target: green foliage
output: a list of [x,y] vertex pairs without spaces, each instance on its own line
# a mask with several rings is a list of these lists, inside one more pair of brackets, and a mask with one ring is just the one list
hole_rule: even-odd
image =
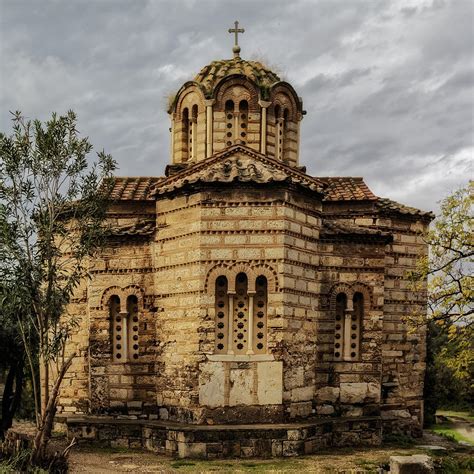
[[444,349],[449,345],[454,343],[449,341],[448,325],[440,325],[433,321],[429,321],[427,331],[427,346],[426,369],[424,391],[425,426],[430,426],[435,424],[435,413],[441,408],[445,409],[466,410],[474,406],[474,392],[471,380],[457,377],[456,373],[446,362]]
[[390,433],[392,434],[385,435],[383,439],[384,443],[393,446],[397,447],[408,448],[412,447],[416,444],[416,440],[412,437],[402,433]]
[[[113,182],[111,178],[115,163],[110,155],[100,152],[96,163],[89,164],[88,156],[92,149],[88,139],[79,137],[76,115],[70,110],[65,116],[54,115],[45,123],[38,121],[25,121],[19,112],[13,114],[13,132],[11,136],[0,134],[0,283],[0,311],[3,337],[10,337],[6,330],[11,332],[12,342],[21,339],[30,370],[39,432],[45,431],[47,439],[52,425],[57,395],[61,381],[75,354],[65,357],[65,345],[76,325],[74,318],[66,313],[68,303],[77,295],[81,281],[88,276],[88,260],[105,240],[107,233],[104,221]],[[40,411],[39,367],[47,380]]]
[[437,459],[436,459],[434,463],[436,472],[447,474],[469,474],[474,472],[474,458],[471,456],[465,457],[443,456]]
[[[443,200],[441,204],[441,211],[425,238],[429,246],[429,255],[422,256],[419,260],[417,270],[410,275],[413,289],[421,294],[427,291],[428,301],[428,341],[427,370],[425,384],[425,414],[427,423],[432,423],[437,406],[449,407],[448,402],[461,407],[465,403],[472,403],[474,396],[472,381],[474,376],[474,242],[472,206],[474,198],[474,183],[470,182],[467,186],[458,190]],[[422,311],[412,314],[408,319],[414,327],[426,324],[426,315]]]

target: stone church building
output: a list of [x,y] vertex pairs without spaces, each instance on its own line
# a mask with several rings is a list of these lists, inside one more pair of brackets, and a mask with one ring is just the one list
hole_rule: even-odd
[[410,290],[406,272],[414,268],[417,257],[427,251],[421,236],[433,215],[375,195],[360,177],[312,177],[300,163],[300,123],[305,114],[302,101],[292,86],[260,63],[241,59],[237,45],[232,59],[212,62],[178,90],[169,107],[171,122],[171,161],[162,176],[116,178],[108,219],[112,227],[107,247],[90,264],[91,279],[84,282],[69,311],[80,323],[69,345],[77,354],[63,384],[57,419],[67,424],[70,435],[116,446],[145,447],[153,451],[186,457],[275,456],[314,452],[325,446],[376,445],[390,432],[418,434],[422,426],[425,341],[423,333],[411,333],[403,320],[422,300]]

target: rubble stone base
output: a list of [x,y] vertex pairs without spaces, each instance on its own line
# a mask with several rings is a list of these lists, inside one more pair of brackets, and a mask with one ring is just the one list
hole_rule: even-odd
[[343,418],[314,420],[303,423],[232,425],[190,425],[161,421],[117,419],[110,417],[69,417],[67,421],[68,438],[75,438],[81,443],[99,443],[103,446],[131,448],[143,448],[156,453],[170,455],[182,458],[203,458],[208,459],[238,457],[280,457],[295,456],[314,453],[327,447],[362,446],[377,446],[381,444],[382,425],[379,417],[366,417],[347,419]]

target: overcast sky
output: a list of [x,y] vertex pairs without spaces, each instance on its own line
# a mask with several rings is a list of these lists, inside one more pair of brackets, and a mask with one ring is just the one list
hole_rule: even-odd
[[226,32],[237,18],[246,32],[241,36],[242,58],[262,60],[296,88],[308,113],[302,122],[300,164],[306,165],[310,174],[322,176],[339,175],[364,176],[374,193],[425,209],[436,209],[438,200],[473,176],[474,44],[474,0],[416,0],[410,1],[338,0],[228,0],[0,0],[0,131],[11,132],[9,110],[20,110],[28,117],[46,119],[54,111],[62,113],[71,108],[78,114],[80,132],[89,136],[96,150],[104,148],[119,162],[119,175],[161,175],[169,159],[169,121],[166,111],[167,97],[212,60],[231,57],[233,37]]

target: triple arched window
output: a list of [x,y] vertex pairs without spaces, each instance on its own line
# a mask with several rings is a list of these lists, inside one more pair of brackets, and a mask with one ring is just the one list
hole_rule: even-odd
[[267,350],[267,320],[268,284],[265,276],[260,276],[249,282],[248,276],[242,272],[236,275],[235,280],[229,282],[226,276],[220,275],[215,282],[215,309],[216,331],[215,353],[220,354],[232,354],[236,355],[257,354],[264,354]]
[[109,302],[109,308],[111,328],[112,356],[114,362],[123,362],[136,361],[139,357],[139,321],[138,300],[136,295],[130,295],[126,298],[125,307],[122,307],[120,297],[116,295],[111,295]]
[[358,360],[360,355],[361,328],[364,316],[364,297],[362,293],[356,291],[350,301],[345,293],[340,293],[336,294],[335,311],[334,356],[335,360],[344,361]]

